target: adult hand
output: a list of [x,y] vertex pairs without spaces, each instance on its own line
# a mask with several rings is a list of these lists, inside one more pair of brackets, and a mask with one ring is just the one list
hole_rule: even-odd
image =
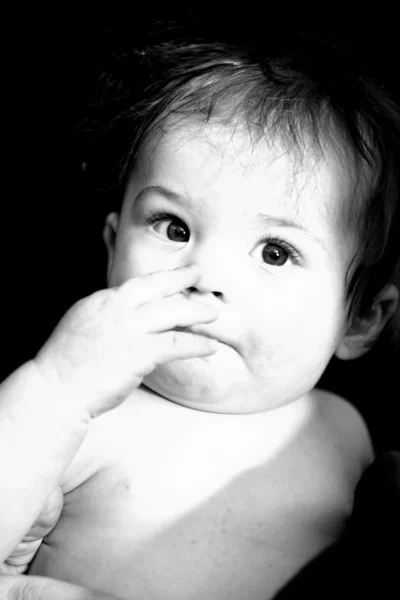
[[57,487],[50,495],[41,513],[21,542],[15,547],[13,551],[4,562],[0,564],[0,575],[18,575],[26,572],[38,549],[44,537],[54,528],[60,517],[63,506],[63,495],[61,487]]
[[88,588],[44,577],[20,575],[14,576],[0,575],[0,597],[5,600],[122,600],[116,597],[108,595]]

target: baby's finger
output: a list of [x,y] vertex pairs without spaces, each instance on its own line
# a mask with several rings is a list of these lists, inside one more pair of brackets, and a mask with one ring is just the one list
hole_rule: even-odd
[[14,550],[11,555],[7,558],[6,563],[11,566],[17,566],[26,565],[30,563],[36,553],[42,542],[42,539],[38,539],[33,542],[28,542],[22,541]]
[[137,306],[153,300],[176,294],[195,284],[198,280],[200,275],[198,268],[192,264],[192,266],[180,268],[172,270],[154,272],[148,275],[132,278],[123,283],[118,289],[118,293],[124,294],[130,298],[133,306]]
[[160,364],[170,362],[177,359],[191,358],[208,356],[214,354],[218,348],[218,342],[209,338],[187,332],[172,331],[162,333],[158,337],[158,341],[157,348],[158,356],[156,360],[156,364]]
[[[5,575],[9,577],[15,575],[22,575],[27,570],[29,566],[29,562],[22,565],[18,565],[10,564],[6,561],[0,564],[0,576]],[[2,590],[1,586],[1,582],[0,585],[0,591]]]
[[214,306],[188,300],[181,295],[176,295],[164,299],[142,305],[137,312],[138,323],[143,328],[149,332],[160,332],[170,330],[176,327],[183,327],[203,323],[209,323],[216,320],[219,315],[218,309]]
[[64,496],[61,487],[57,486],[53,491],[48,498],[39,516],[25,537],[23,541],[33,541],[42,538],[46,535],[53,529],[60,518],[64,503]]

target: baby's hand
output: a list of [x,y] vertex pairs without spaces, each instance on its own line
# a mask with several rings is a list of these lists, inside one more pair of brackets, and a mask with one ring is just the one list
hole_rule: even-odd
[[92,418],[120,404],[157,365],[179,359],[207,356],[216,352],[213,342],[206,337],[182,331],[171,331],[175,328],[214,321],[218,315],[216,307],[190,301],[181,293],[199,280],[199,271],[194,266],[168,271],[164,271],[130,279],[119,287],[99,291],[79,301],[66,313],[34,360],[39,371],[47,378],[62,386],[72,400],[83,403]]
[[10,556],[2,563],[0,563],[0,575],[18,575],[26,572],[38,549],[44,537],[54,528],[58,521],[63,507],[63,495],[61,487],[57,487],[50,495],[41,513],[24,538],[14,549]]

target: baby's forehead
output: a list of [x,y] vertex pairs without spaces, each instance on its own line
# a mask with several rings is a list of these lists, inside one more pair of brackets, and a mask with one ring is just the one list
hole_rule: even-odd
[[303,146],[290,146],[281,139],[266,137],[251,137],[247,129],[238,125],[231,127],[214,124],[201,125],[194,123],[184,126],[173,126],[146,149],[143,174],[149,180],[168,180],[172,184],[181,186],[181,190],[200,198],[209,190],[224,194],[231,193],[237,199],[241,193],[245,194],[246,205],[250,208],[252,199],[256,198],[268,205],[275,204],[300,214],[306,207],[308,212],[311,208],[330,219],[341,220],[340,215],[353,187],[352,171],[349,167],[348,157],[327,143],[324,147],[317,147],[305,138]]

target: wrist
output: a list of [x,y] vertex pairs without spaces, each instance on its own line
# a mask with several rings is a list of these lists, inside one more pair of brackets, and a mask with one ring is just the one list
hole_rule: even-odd
[[31,375],[35,383],[42,392],[42,397],[44,401],[51,401],[51,409],[55,408],[66,416],[67,420],[81,424],[87,427],[90,421],[91,416],[87,406],[87,394],[81,389],[76,389],[76,386],[69,386],[61,382],[54,368],[49,364],[45,364],[36,357],[24,365],[27,369],[31,371]]

